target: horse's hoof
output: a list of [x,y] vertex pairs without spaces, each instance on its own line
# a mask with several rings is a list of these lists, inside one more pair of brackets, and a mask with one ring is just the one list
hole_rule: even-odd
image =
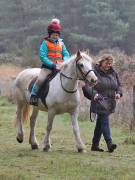
[[23,139],[19,139],[17,136],[16,138],[19,143],[22,143],[23,141]]
[[50,145],[46,145],[43,149],[43,151],[48,152],[50,148]]
[[32,150],[34,150],[38,149],[38,145],[36,144],[32,145],[31,146]]
[[78,151],[78,153],[86,153],[87,152],[86,149],[83,149],[79,148]]

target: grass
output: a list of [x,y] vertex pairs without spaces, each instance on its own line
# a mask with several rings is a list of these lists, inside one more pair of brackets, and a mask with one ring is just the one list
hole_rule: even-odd
[[[39,115],[36,130],[37,137],[41,146],[39,150],[32,151],[28,143],[29,135],[29,129],[28,125],[25,125],[25,136],[24,143],[18,144],[16,140],[16,132],[14,127],[15,107],[16,106],[2,97],[0,99],[0,180],[67,180],[135,180],[135,149],[134,140],[131,140],[131,137],[133,137],[129,131],[120,127],[111,127],[113,139],[118,145],[118,148],[115,152],[111,154],[106,151],[102,153],[90,151],[91,142],[94,126],[95,124],[88,121],[79,121],[81,136],[87,147],[87,153],[83,154],[77,153],[74,142],[70,119],[67,114],[56,117],[53,125],[53,129],[51,134],[52,148],[52,152],[46,153],[42,151],[42,142],[45,131],[47,115],[46,113],[42,112]],[[101,146],[106,150],[106,146],[102,138]]]

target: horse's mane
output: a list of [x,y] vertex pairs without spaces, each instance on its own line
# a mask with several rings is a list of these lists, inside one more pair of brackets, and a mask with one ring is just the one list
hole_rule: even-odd
[[[76,55],[75,53],[74,55],[72,55],[69,59],[69,60],[64,61],[61,66],[63,67],[61,68],[64,68],[68,66],[68,64],[73,63],[75,61]],[[91,62],[89,63],[92,63],[92,59],[89,54],[86,54],[88,53],[84,51],[82,52],[81,53],[82,58],[83,57],[89,61]]]

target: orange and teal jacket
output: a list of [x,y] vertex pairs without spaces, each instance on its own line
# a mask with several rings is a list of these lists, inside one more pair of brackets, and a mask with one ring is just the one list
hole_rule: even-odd
[[67,51],[66,47],[63,42],[62,39],[59,38],[58,40],[53,40],[50,38],[44,40],[43,41],[40,47],[39,53],[40,59],[47,68],[52,69],[56,68],[56,64],[59,63],[60,63],[68,59],[69,59],[70,56],[68,51]]

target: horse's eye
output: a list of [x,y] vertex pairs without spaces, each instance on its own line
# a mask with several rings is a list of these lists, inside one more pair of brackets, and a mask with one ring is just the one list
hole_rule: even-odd
[[84,65],[80,63],[79,65],[82,69],[84,66]]

